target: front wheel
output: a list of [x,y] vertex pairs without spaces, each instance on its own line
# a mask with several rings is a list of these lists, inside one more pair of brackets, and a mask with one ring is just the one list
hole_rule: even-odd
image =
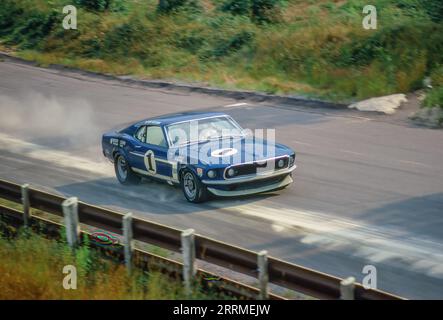
[[189,202],[195,203],[199,203],[204,202],[207,198],[207,191],[206,186],[202,184],[196,175],[190,170],[186,169],[183,174],[181,180],[181,187],[185,197]]
[[124,185],[136,184],[140,182],[140,178],[137,174],[133,172],[124,156],[120,155],[116,156],[114,163],[116,176],[120,183]]

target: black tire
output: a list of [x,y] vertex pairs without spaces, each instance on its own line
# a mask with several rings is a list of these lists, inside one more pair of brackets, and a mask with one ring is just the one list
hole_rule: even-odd
[[206,186],[202,184],[199,178],[189,169],[185,169],[181,175],[180,184],[184,195],[187,200],[192,203],[199,203],[203,202],[207,200],[208,192]]
[[117,154],[114,163],[115,173],[118,180],[121,184],[126,185],[138,184],[140,182],[141,178],[142,177],[138,176],[135,172],[133,172],[128,163],[126,159],[123,155]]

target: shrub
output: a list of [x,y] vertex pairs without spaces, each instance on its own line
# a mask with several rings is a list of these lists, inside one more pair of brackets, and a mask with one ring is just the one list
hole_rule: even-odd
[[[127,57],[131,54],[135,54],[143,58],[148,54],[144,54],[142,44],[148,40],[149,31],[143,24],[139,18],[135,17],[126,22],[115,26],[106,33],[103,43],[103,54],[117,58]],[[134,47],[139,49],[134,50]]]
[[235,15],[246,15],[251,17],[255,22],[260,23],[265,23],[278,22],[280,13],[279,10],[279,5],[281,4],[281,0],[227,0],[222,3],[220,7],[221,11],[228,12]]
[[160,13],[169,13],[181,9],[185,8],[190,9],[195,11],[199,11],[202,9],[198,0],[159,0],[158,6],[157,7],[157,11]]
[[439,0],[422,0],[422,5],[425,9],[432,20],[440,24],[443,19],[443,1]]
[[76,4],[83,7],[91,10],[102,11],[103,11],[109,7],[111,0],[75,0]]
[[429,93],[427,94],[423,104],[427,107],[438,107],[443,108],[443,86],[439,86],[441,87],[436,87],[429,91]]
[[251,0],[227,0],[221,4],[220,9],[224,12],[228,12],[235,15],[250,15],[251,13]]
[[0,35],[7,35],[13,30],[14,26],[24,13],[23,9],[17,6],[15,2],[10,0],[4,0],[0,7]]
[[20,22],[20,26],[17,27],[13,33],[10,42],[17,44],[20,44],[21,49],[34,48],[42,47],[42,41],[45,37],[49,35],[52,29],[57,23],[61,23],[61,17],[59,12],[53,11],[46,13],[38,11],[32,11]]
[[251,6],[253,18],[260,23],[264,23],[277,22],[279,13],[278,7],[281,2],[280,0],[252,0],[252,4]]
[[443,65],[439,65],[441,66],[437,66],[432,72],[430,76],[432,83],[431,81],[432,86],[436,87],[440,86],[443,87]]
[[109,10],[112,12],[123,12],[127,11],[128,7],[127,6],[127,2],[126,4],[125,0],[112,0],[110,4],[109,5]]
[[212,34],[210,33],[206,42],[199,52],[199,57],[204,60],[212,58],[220,59],[221,58],[229,55],[252,43],[254,36],[254,30],[250,21],[247,17],[226,15],[221,15],[209,21],[207,27],[211,30],[217,30],[218,32]]

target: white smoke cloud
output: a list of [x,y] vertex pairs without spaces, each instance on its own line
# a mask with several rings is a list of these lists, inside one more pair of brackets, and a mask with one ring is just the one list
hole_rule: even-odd
[[76,147],[89,147],[100,142],[101,133],[99,128],[97,127],[92,106],[87,101],[80,99],[61,99],[50,96],[48,97],[36,92],[28,92],[22,94],[17,97],[11,97],[4,95],[0,95],[0,131],[32,142],[46,144],[50,146],[61,147],[65,146]]

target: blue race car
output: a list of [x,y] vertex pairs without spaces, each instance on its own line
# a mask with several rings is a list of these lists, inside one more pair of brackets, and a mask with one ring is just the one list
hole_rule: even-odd
[[141,121],[119,131],[115,131],[104,134],[102,138],[103,155],[114,163],[116,176],[120,183],[125,184],[138,183],[143,176],[165,181],[172,185],[180,185],[187,200],[194,203],[204,202],[210,193],[217,196],[236,196],[252,194],[282,189],[292,183],[292,173],[295,168],[295,152],[286,146],[275,143],[272,138],[273,132],[268,133],[266,140],[261,137],[263,131],[256,131],[255,135],[244,129],[227,114],[215,112],[206,113],[196,112],[183,113],[158,117]]

